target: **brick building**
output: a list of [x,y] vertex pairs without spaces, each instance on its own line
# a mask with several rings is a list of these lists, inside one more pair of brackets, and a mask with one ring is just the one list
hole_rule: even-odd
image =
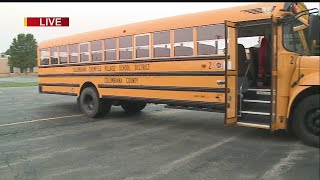
[[[0,55],[0,76],[6,76],[11,74],[15,75],[15,74],[17,75],[21,73],[26,73],[22,70],[19,69],[21,68],[11,67],[8,65],[8,60],[9,56],[2,53]],[[37,67],[33,67],[35,68],[27,68],[27,73],[37,73]]]

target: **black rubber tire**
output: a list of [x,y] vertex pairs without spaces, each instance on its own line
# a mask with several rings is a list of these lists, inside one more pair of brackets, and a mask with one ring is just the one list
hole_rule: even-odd
[[[315,94],[309,96],[305,98],[299,103],[295,109],[292,118],[293,116],[293,121],[292,123],[294,132],[298,138],[302,140],[303,143],[309,146],[318,147],[319,149],[320,145],[320,141],[319,132],[316,125],[317,123],[319,126],[320,116],[320,96],[319,94]],[[313,128],[316,129],[313,133],[308,124],[307,123],[314,122]]]
[[80,97],[81,96],[77,97],[77,107],[81,108],[80,107]]
[[296,135],[293,129],[293,123],[290,123],[290,121],[286,130],[287,135],[292,137],[296,137]]
[[100,99],[96,90],[94,87],[86,87],[82,92],[79,99],[80,103],[80,107],[81,111],[89,117],[91,118],[95,118],[105,116],[109,111],[110,113],[111,106],[112,105],[105,100],[104,99]]
[[122,104],[121,102],[121,107],[123,108],[126,113],[131,114],[137,113],[144,109],[146,107],[147,103],[143,102],[123,102]]

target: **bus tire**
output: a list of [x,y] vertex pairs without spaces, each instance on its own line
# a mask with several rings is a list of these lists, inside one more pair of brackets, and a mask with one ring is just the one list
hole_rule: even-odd
[[76,100],[77,104],[77,107],[81,108],[80,107],[80,97],[81,96],[77,97],[77,102]]
[[126,113],[131,114],[137,113],[144,109],[146,107],[147,103],[143,102],[125,102],[121,104],[121,106]]
[[82,92],[80,96],[80,107],[81,111],[89,117],[91,118],[95,118],[104,116],[109,112],[111,108],[111,104],[109,103],[106,102],[108,101],[99,98],[98,94],[95,88],[91,87],[86,87]]
[[293,113],[293,129],[298,138],[300,138],[304,144],[315,147],[320,147],[320,141],[319,137],[320,131],[320,96],[319,94],[315,94],[307,97],[300,101]]

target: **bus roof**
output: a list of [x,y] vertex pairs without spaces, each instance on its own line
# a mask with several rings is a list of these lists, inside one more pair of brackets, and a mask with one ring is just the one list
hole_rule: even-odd
[[108,38],[126,36],[128,35],[141,34],[152,32],[181,28],[198,26],[202,25],[219,24],[224,23],[225,19],[234,22],[246,21],[264,19],[270,18],[272,14],[276,16],[280,10],[284,8],[284,2],[278,2],[276,3],[258,3],[244,6],[240,6],[222,9],[206,11],[197,13],[194,13],[159,19],[146,21],[137,23],[102,29],[100,30],[82,33],[44,41],[39,44],[39,48],[44,48],[60,46],[64,45],[81,43],[85,42],[89,42],[95,40],[100,40]]

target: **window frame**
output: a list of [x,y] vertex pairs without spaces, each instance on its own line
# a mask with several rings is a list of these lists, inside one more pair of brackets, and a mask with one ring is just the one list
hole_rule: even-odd
[[[103,61],[107,62],[108,60],[108,62],[117,61],[119,56],[119,52],[118,45],[119,37],[113,37],[104,39],[103,40],[103,45],[104,43],[103,48],[104,57]],[[116,56],[115,59],[109,60],[105,59],[108,57],[106,55],[107,51],[115,51]],[[108,45],[108,43],[106,42],[109,38],[109,41],[110,39],[114,39],[115,41],[115,48],[113,49],[107,49]]]
[[[104,44],[104,40],[102,39],[98,39],[100,40],[94,40],[90,41],[90,48],[89,48],[91,52],[90,54],[91,58],[91,61],[89,61],[93,63],[96,62],[102,62],[104,61],[104,57],[103,52],[104,54],[104,47],[105,49]],[[101,43],[101,50],[98,51],[94,50],[93,49],[93,42],[97,42],[97,41]],[[100,52],[101,54],[101,60],[99,61],[94,61],[93,56],[93,54],[96,52]]]
[[[50,58],[50,48],[43,48],[41,49],[40,50],[40,66],[47,66],[51,65]],[[47,50],[47,54],[48,54],[47,58],[48,60],[48,64],[42,64],[42,60],[44,60],[42,58],[46,56],[42,56],[41,52],[46,49]]]
[[[79,52],[80,50],[79,46],[80,48],[79,43],[75,43],[77,44],[69,44],[68,46],[68,50],[69,64],[78,64],[80,59],[79,55],[81,54]],[[70,59],[71,54],[70,47],[71,46],[73,45],[76,45],[77,47],[77,62],[71,62],[71,57]]]
[[[58,45],[59,55],[59,64],[69,64],[69,58],[68,45],[60,45],[59,47]],[[61,49],[60,51],[61,47],[65,47],[66,49],[66,53],[65,51],[66,55],[67,56],[61,56]],[[66,57],[67,59],[67,61],[63,63],[61,63],[61,57]]]
[[[152,44],[151,37],[152,37],[151,34],[153,33],[142,33],[144,34],[140,34],[134,35],[134,51],[135,51],[134,55],[135,55],[134,59],[140,60],[138,59],[148,59],[152,58],[151,55],[152,55],[151,50],[151,42]],[[149,54],[148,52],[149,56],[147,57],[142,57],[138,58],[137,55],[137,47],[145,47],[148,46]],[[149,44],[147,45],[141,46],[137,46],[136,41],[137,43],[136,38],[141,36],[145,36],[148,35],[149,37]]]
[[[90,42],[82,42],[84,43],[80,43],[78,44],[79,54],[78,63],[90,63],[91,62],[90,59]],[[89,53],[87,54],[88,58],[88,61],[81,61],[81,56],[83,53],[86,54],[84,53]],[[87,45],[88,49],[88,51],[87,52],[81,52],[81,45]]]
[[9,66],[9,68],[10,74],[14,74],[14,67],[13,66]]
[[[195,56],[194,51],[195,46],[194,45],[195,40],[193,34],[194,36],[194,27],[181,27],[183,28],[172,29],[173,31],[173,42],[170,43],[173,43],[173,56],[174,58],[187,57],[193,57]],[[192,42],[192,55],[186,55],[180,56],[176,56],[175,47],[176,49],[176,44],[181,43],[190,43]],[[191,33],[192,41],[175,42],[176,32],[176,30],[180,30],[182,29],[191,29]],[[189,46],[184,46],[187,47]]]
[[[220,40],[221,41],[224,42],[224,48],[226,48],[225,40],[226,36],[225,38],[210,40],[198,40],[199,33],[198,32],[198,28],[202,27],[211,26],[222,26],[224,28],[223,31],[225,37],[225,24],[221,23],[217,23],[219,24],[211,24],[196,26],[197,36],[197,42],[196,40],[197,46],[197,56],[201,57],[216,56],[225,56],[224,50],[222,54],[219,54],[219,48],[218,48],[216,49],[217,53],[218,54],[201,54],[200,56],[199,51],[199,46],[198,42],[205,41],[217,41],[218,45]],[[219,47],[219,45],[217,46]]]
[[[53,66],[61,64],[60,63],[60,59],[59,46],[54,46],[56,47],[50,47],[50,65],[54,65]],[[52,53],[52,49],[55,48],[56,48],[57,57],[54,57],[54,53]],[[52,58],[57,58],[57,63],[55,64],[52,63]]]
[[[119,40],[119,44],[117,50],[118,48],[119,56],[119,60],[133,60],[135,55],[134,52],[135,47],[135,43],[134,39],[135,41],[134,35],[127,35],[125,36],[119,36],[118,38]],[[126,47],[121,48],[120,46],[120,42],[121,38],[123,38],[124,37],[131,37],[131,47]],[[129,49],[131,48],[131,58],[127,59],[128,58],[124,59],[121,59],[121,49]]]
[[[174,56],[171,56],[172,52],[172,38],[175,38],[171,36],[172,32],[171,34],[172,29],[167,29],[169,30],[154,31],[153,34],[153,39],[152,43],[153,42],[152,46],[153,56],[152,58],[161,59],[174,58]],[[155,44],[154,38],[156,33],[161,33],[164,32],[168,32],[169,36],[169,43],[165,44]],[[156,57],[155,49],[156,48],[154,47],[158,45],[170,45],[168,46],[169,52],[169,56],[161,57]]]

